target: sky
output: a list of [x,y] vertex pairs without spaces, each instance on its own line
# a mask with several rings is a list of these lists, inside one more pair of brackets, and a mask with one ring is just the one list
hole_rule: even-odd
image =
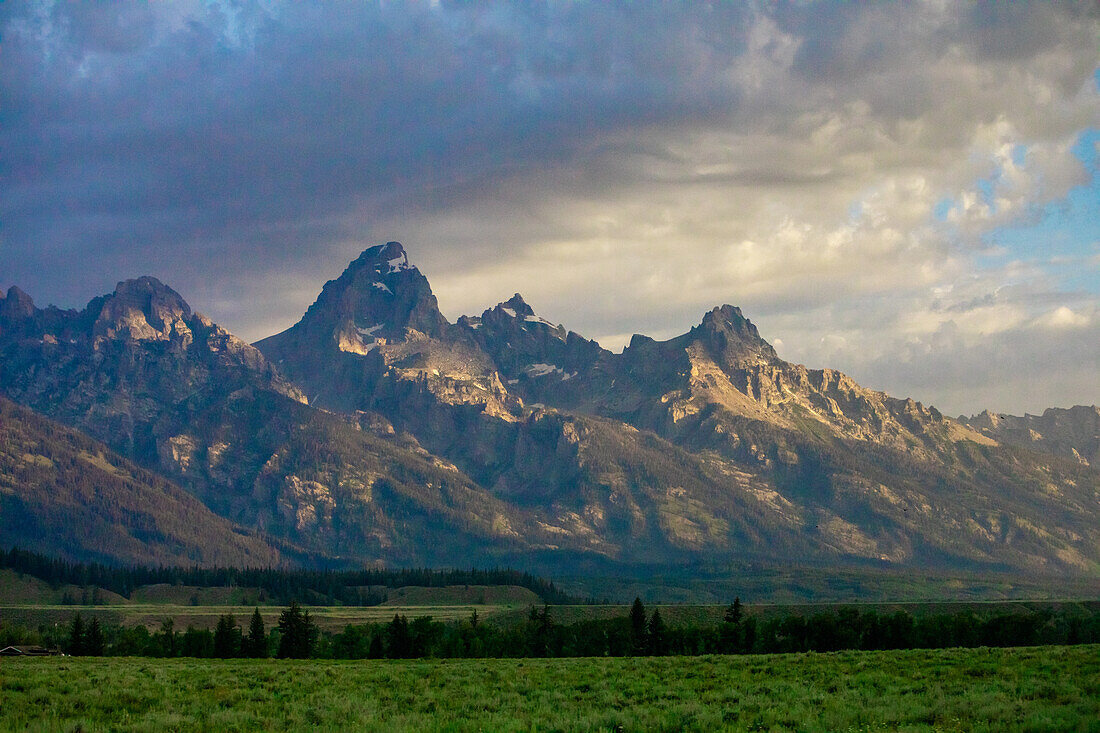
[[844,370],[866,386],[934,405],[949,414],[1041,412],[1045,407],[1100,403],[1100,13],[1096,3],[659,2],[375,3],[220,2],[62,3],[7,1],[0,7],[0,286],[19,285],[41,306],[79,307],[125,278],[154,274],[219,323],[250,342],[287,328],[363,248],[396,239],[429,280],[447,318],[476,314],[519,291],[539,314],[619,351],[635,332],[665,339],[685,332],[716,304],[737,304],[786,360]]

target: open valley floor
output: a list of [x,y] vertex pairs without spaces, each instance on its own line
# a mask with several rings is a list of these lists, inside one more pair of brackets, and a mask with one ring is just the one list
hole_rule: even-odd
[[1068,647],[1001,648],[646,658],[307,661],[57,657],[0,661],[0,729],[65,731],[242,730],[588,730],[1023,731],[1027,730],[1100,731],[1100,645]]

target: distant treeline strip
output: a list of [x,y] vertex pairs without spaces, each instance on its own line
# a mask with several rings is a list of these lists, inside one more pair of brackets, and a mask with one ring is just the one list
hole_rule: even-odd
[[564,625],[554,621],[551,607],[532,608],[525,622],[505,627],[482,622],[475,611],[465,621],[444,623],[426,616],[409,620],[399,613],[388,623],[349,625],[341,632],[321,632],[307,611],[294,604],[284,610],[275,629],[266,633],[258,608],[244,630],[233,615],[222,615],[214,631],[190,627],[181,633],[168,618],[155,633],[144,627],[101,626],[94,616],[87,625],[77,613],[68,626],[41,626],[37,631],[16,627],[0,627],[0,644],[38,644],[76,655],[183,657],[279,657],[355,659],[410,658],[641,656],[814,652],[927,648],[1100,644],[1100,610],[1083,603],[1024,611],[959,612],[916,617],[904,611],[887,614],[847,607],[806,615],[796,613],[759,619],[734,601],[719,624],[666,627],[657,608],[650,615],[638,600],[627,615],[610,619],[592,619]]
[[98,563],[75,563],[15,548],[7,552],[0,547],[0,567],[33,576],[53,585],[67,584],[98,587],[128,597],[133,590],[145,585],[166,584],[209,587],[245,587],[262,589],[272,602],[283,605],[296,601],[305,605],[377,605],[386,600],[382,593],[365,591],[367,586],[395,588],[410,586],[439,587],[460,585],[518,586],[531,590],[550,605],[576,604],[582,601],[557,589],[552,581],[511,569],[465,570],[400,569],[324,570],[258,568],[228,568],[115,566]]

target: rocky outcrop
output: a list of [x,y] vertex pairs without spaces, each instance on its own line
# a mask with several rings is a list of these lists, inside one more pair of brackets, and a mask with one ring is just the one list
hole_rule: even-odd
[[329,281],[299,322],[283,332],[257,342],[256,346],[293,379],[306,387],[311,403],[337,410],[371,409],[379,397],[392,391],[392,380],[428,380],[429,388],[437,386],[450,391],[456,381],[470,382],[470,387],[491,394],[490,378],[494,370],[491,360],[463,337],[462,333],[442,316],[426,278],[409,262],[401,245],[395,241],[367,249],[347,267],[338,279]]
[[206,565],[252,567],[281,565],[296,558],[284,554],[253,532],[236,525],[213,513],[198,500],[164,478],[133,464],[97,441],[0,397],[0,542],[0,546],[22,548],[71,560],[156,565]]
[[298,388],[284,378],[257,350],[190,309],[180,295],[151,276],[119,283],[113,293],[92,300],[82,312],[27,308],[28,298],[19,309],[4,308],[0,321],[0,384],[8,395],[48,415],[61,418],[129,455],[154,455],[169,416],[185,421],[187,413],[244,389],[268,391],[299,401],[305,399]]
[[5,325],[10,329],[33,317],[36,311],[31,297],[17,287],[12,285],[5,296],[0,293],[0,324]]
[[442,316],[428,283],[397,242],[368,248],[324,288],[299,322],[253,348],[190,309],[179,295],[151,277],[128,281],[80,312],[38,308],[15,288],[0,300],[0,388],[25,403],[99,436],[124,453],[176,481],[221,516],[334,561],[458,565],[534,558],[570,570],[578,557],[644,563],[814,560],[820,563],[887,563],[901,566],[1089,574],[1100,566],[1100,473],[1095,466],[1095,408],[1020,419],[987,415],[967,421],[949,419],[930,406],[864,388],[841,372],[784,362],[740,310],[728,304],[705,313],[697,327],[664,342],[637,335],[620,355],[539,316],[519,295],[453,325]]
[[[529,518],[527,524],[551,535],[551,547],[578,547],[622,560],[638,561],[757,552],[756,539],[793,552],[894,562],[1008,563],[1052,569],[1068,557],[1086,557],[1081,540],[1095,530],[1058,528],[1034,543],[989,531],[972,514],[1038,501],[1084,506],[1096,476],[1081,484],[1065,474],[1055,480],[1060,499],[1040,498],[1022,477],[1046,470],[1041,466],[1014,467],[997,452],[997,441],[920,403],[867,390],[842,373],[784,362],[739,309],[725,304],[705,314],[697,327],[663,343],[640,335],[618,356],[540,316],[519,294],[480,314],[441,324],[423,278],[390,282],[389,258],[399,250],[392,244],[364,251],[290,330],[257,344],[302,384],[317,404],[332,409],[369,409],[384,414],[396,427]],[[432,316],[422,329],[411,327],[406,309],[385,310],[375,290],[407,302],[421,302]],[[375,341],[358,346],[351,330]]]
[[985,411],[975,416],[958,418],[966,425],[997,441],[1072,459],[1084,465],[1098,466],[1100,461],[1100,407],[1081,405],[1066,409],[1048,408],[1040,415],[1012,416]]

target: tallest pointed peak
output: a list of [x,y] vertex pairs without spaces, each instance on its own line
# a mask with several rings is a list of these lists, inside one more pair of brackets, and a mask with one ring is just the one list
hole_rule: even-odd
[[399,242],[391,241],[368,248],[349,264],[340,277],[325,284],[320,295],[297,326],[323,333],[339,342],[348,335],[380,328],[382,333],[397,338],[409,328],[431,336],[438,336],[449,324],[439,311],[437,302],[426,279],[416,267],[410,265],[405,249]]
[[406,252],[401,244],[395,240],[382,245],[378,245],[368,248],[361,253],[358,258],[350,263],[348,270],[369,269],[384,273],[400,270],[411,269]]

